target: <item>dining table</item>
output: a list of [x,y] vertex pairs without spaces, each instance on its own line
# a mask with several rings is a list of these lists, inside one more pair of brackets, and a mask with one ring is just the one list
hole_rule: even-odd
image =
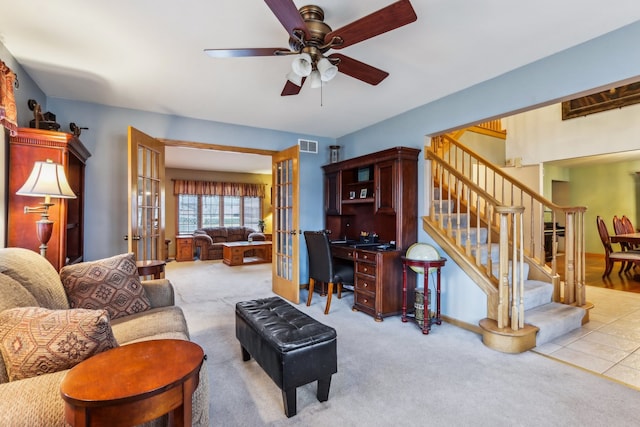
[[635,233],[631,233],[612,235],[610,237],[610,243],[628,243],[632,245],[640,245],[640,231]]

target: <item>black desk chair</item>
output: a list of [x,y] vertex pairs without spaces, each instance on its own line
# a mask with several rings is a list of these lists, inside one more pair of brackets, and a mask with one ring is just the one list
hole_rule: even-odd
[[354,281],[354,271],[352,265],[342,264],[335,263],[332,256],[328,237],[326,233],[322,231],[305,231],[304,235],[307,247],[309,260],[309,283],[308,296],[306,305],[310,306],[314,289],[315,282],[320,281],[328,284],[327,300],[324,315],[329,313],[334,284],[337,284],[338,298],[341,298],[343,284],[348,285],[353,285]]

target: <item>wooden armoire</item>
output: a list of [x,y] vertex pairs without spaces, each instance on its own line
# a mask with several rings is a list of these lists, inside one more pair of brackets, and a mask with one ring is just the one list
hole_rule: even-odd
[[36,221],[40,219],[40,213],[24,213],[25,206],[38,207],[44,198],[15,195],[17,191],[23,186],[30,174],[36,161],[51,160],[64,166],[67,179],[77,199],[51,199],[54,204],[49,210],[49,219],[54,222],[52,235],[48,243],[47,258],[57,271],[65,265],[78,262],[83,260],[85,169],[85,165],[90,153],[77,137],[69,133],[19,127],[17,135],[10,138],[8,183],[7,247],[20,247],[39,251],[40,244],[36,230]]

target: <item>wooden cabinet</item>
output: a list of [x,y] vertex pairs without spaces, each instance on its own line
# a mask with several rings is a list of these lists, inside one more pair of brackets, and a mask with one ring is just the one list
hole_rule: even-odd
[[339,172],[335,171],[333,172],[325,174],[325,211],[327,215],[340,215],[341,211],[341,200],[339,188],[340,188],[339,176]]
[[406,147],[397,147],[323,166],[325,177],[325,227],[330,231],[332,240],[347,239],[358,240],[361,232],[377,233],[381,241],[386,242],[394,241],[397,248],[406,250],[410,245],[416,242],[418,218],[417,213],[418,184],[417,161],[420,150]]
[[393,160],[390,160],[381,162],[375,164],[375,186],[376,190],[375,201],[376,205],[375,210],[375,214],[396,214],[396,192],[399,186],[396,183],[395,176],[396,178],[396,162]]
[[[325,178],[325,228],[331,232],[331,240],[351,240],[357,244],[332,244],[333,257],[353,263],[355,275],[353,309],[369,314],[379,322],[386,316],[400,314],[402,309],[402,266],[401,257],[409,246],[417,241],[418,218],[417,213],[417,161],[420,150],[403,147],[398,147],[324,166]],[[357,243],[363,231],[369,233],[377,233],[381,243],[395,242],[396,250],[380,250],[358,247]],[[411,293],[415,288],[415,278],[410,277],[407,286]]]
[[7,246],[21,247],[38,251],[40,244],[36,232],[35,222],[40,219],[39,213],[24,214],[24,206],[37,207],[45,199],[16,195],[31,173],[35,162],[49,159],[64,166],[66,177],[77,199],[52,199],[53,205],[49,210],[49,219],[54,221],[52,235],[48,243],[47,258],[57,270],[68,264],[83,261],[84,217],[85,163],[91,155],[78,138],[68,133],[26,128],[19,128],[16,136],[11,137],[9,149],[7,239]]
[[176,261],[193,261],[194,257],[193,238],[192,236],[182,236],[178,235],[180,236],[176,236]]
[[401,251],[373,251],[357,249],[354,267],[355,276],[354,297],[354,310],[362,311],[374,317],[375,320],[380,321],[386,316],[400,314],[402,309],[402,270],[400,258]]

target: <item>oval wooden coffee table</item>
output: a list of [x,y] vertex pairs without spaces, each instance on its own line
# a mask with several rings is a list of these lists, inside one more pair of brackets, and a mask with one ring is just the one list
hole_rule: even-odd
[[192,411],[192,395],[199,383],[199,372],[204,356],[203,348],[193,342],[180,340],[153,340],[126,345],[98,354],[75,366],[67,373],[62,382],[60,388],[65,404],[65,420],[72,426],[131,426],[155,419],[169,412],[169,425],[191,426]]

